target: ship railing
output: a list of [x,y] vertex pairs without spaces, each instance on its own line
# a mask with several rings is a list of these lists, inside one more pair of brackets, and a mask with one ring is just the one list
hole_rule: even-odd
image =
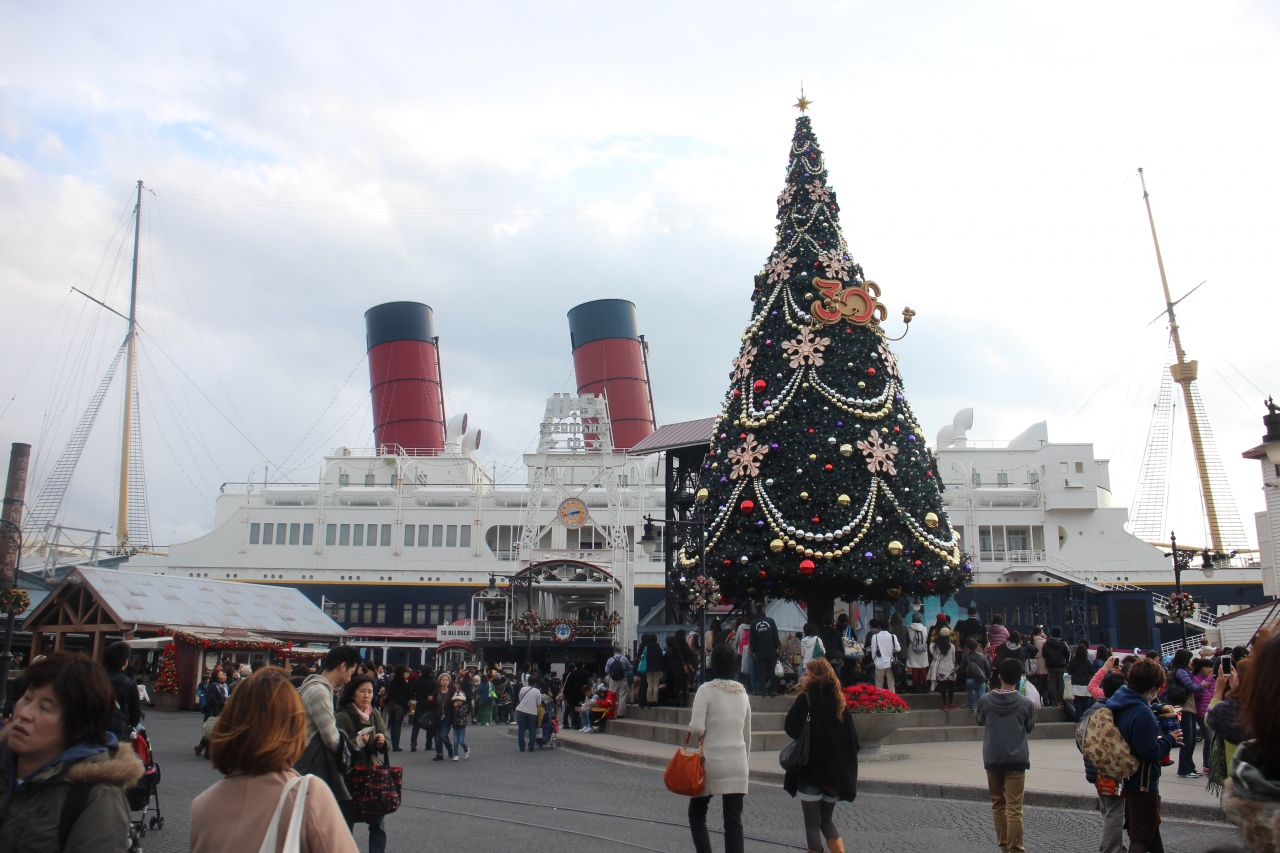
[[[526,642],[527,634],[515,630],[505,622],[477,621],[473,623],[475,641],[483,642]],[[586,620],[578,622],[576,640],[586,639],[606,640],[613,644],[619,642],[619,625],[605,621]],[[532,639],[536,642],[553,641],[555,636],[550,628],[534,633]]]
[[1041,549],[993,549],[989,550],[980,550],[979,555],[979,562],[1002,562],[1012,564],[1042,564],[1045,560],[1045,551]]
[[[1205,635],[1199,634],[1197,635],[1188,635],[1186,642],[1186,646],[1194,655],[1205,643]],[[1161,645],[1160,650],[1162,657],[1169,656],[1174,654],[1183,647],[1183,641],[1179,639]]]

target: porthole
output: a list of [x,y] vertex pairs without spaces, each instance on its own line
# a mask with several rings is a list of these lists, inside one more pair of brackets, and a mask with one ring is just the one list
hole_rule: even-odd
[[234,578],[238,578],[238,573],[233,573],[232,577]]
[[340,580],[345,580],[345,576],[340,576]]
[[420,582],[423,581],[425,581],[425,577],[420,577]]

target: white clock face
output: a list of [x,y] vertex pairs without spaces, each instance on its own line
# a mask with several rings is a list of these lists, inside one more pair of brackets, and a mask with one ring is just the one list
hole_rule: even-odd
[[581,528],[588,520],[588,513],[585,505],[579,498],[569,498],[561,502],[558,509],[558,516],[562,524],[571,529]]

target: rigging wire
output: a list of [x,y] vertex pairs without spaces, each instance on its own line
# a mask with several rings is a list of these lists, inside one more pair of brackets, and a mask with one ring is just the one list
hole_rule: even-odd
[[[272,466],[279,468],[262,449],[229,417],[217,405],[160,345],[148,332],[147,337],[156,346],[158,351],[164,356],[181,376],[189,382],[192,386],[227,423],[256,451]],[[139,332],[143,331],[139,328]]]
[[444,216],[500,216],[565,217],[611,215],[685,215],[693,213],[729,213],[753,210],[747,206],[708,205],[631,207],[616,207],[605,210],[589,207],[451,207],[370,205],[341,202],[315,202],[226,196],[150,188],[154,195],[171,199],[204,203],[279,209],[348,213],[385,213],[403,215]]
[[[209,495],[212,491],[206,481],[204,489],[199,488],[184,467],[170,444],[152,407],[148,395],[139,395],[145,406],[157,433],[164,444],[179,471],[183,474],[187,481],[198,494],[206,506],[212,506],[209,500]],[[204,481],[203,474],[197,469],[202,481]]]
[[234,401],[218,368],[218,360],[213,357],[184,283],[167,230],[159,202],[159,197],[155,191],[148,188],[155,201],[154,205],[156,217],[159,221],[174,270],[175,279],[190,314],[203,348],[215,375],[231,409],[247,432],[248,428],[245,419],[238,410]]
[[367,357],[367,353],[361,355],[349,373],[340,385],[334,395],[304,433],[289,451],[282,463],[282,467],[292,471],[298,468],[287,468],[294,455],[341,397],[353,377]]
[[[202,436],[185,422],[171,395],[160,376],[155,364],[139,340],[138,350],[142,355],[151,371],[151,375],[160,391],[169,413],[180,428],[179,433],[185,447],[193,462],[198,464],[198,457],[187,441],[187,433],[191,432],[195,436],[197,443],[211,462],[219,479],[225,481],[226,479],[215,458]],[[196,468],[207,491],[212,494],[212,484],[204,477],[203,470]]]

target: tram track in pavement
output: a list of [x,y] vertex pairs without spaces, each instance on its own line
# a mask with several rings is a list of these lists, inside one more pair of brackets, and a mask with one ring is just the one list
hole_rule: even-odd
[[[403,786],[402,792],[420,793],[495,804],[582,814],[597,818],[621,820],[672,827],[688,831],[688,824],[649,817],[586,809],[570,806],[525,801]],[[524,826],[596,839],[658,853],[669,853],[666,849],[650,847],[633,841],[611,838],[577,830],[528,822],[510,818],[501,818],[485,814],[469,813],[404,803],[402,798],[402,808],[407,805],[411,808]],[[806,849],[795,844],[744,834],[744,840],[794,850]],[[711,834],[724,835],[723,830],[708,827]]]

